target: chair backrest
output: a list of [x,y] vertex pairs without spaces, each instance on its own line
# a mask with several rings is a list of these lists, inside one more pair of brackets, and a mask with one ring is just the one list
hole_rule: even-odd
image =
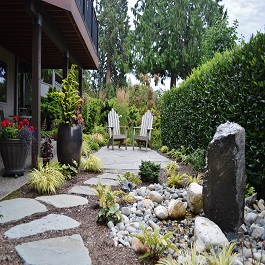
[[[120,131],[119,116],[115,111],[113,108],[112,108],[108,115],[108,126],[110,127],[114,127],[113,132],[114,135],[120,135]],[[112,137],[112,132],[110,128],[109,129],[110,137]]]
[[[153,116],[149,109],[143,116],[142,118],[141,125],[140,136],[145,136],[143,137],[147,136],[147,129],[148,129],[152,128],[153,118]],[[149,141],[151,138],[151,131],[149,135]]]
[[26,115],[27,117],[28,113],[28,110],[25,108],[19,108],[19,110],[18,115],[21,116]]

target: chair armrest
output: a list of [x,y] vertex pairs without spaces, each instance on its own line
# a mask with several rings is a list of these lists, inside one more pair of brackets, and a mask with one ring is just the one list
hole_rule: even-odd
[[139,127],[133,127],[133,129],[140,129],[142,127],[137,126]]
[[148,131],[149,129],[149,131],[154,129],[152,128],[147,128]]
[[114,126],[107,126],[107,128],[114,128]]

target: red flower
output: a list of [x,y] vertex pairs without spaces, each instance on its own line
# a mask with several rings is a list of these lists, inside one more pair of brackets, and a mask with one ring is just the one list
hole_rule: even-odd
[[23,121],[21,121],[17,124],[22,127],[24,125]]
[[14,116],[13,119],[16,123],[19,119],[18,116]]
[[28,129],[31,131],[34,131],[34,126],[30,126]]
[[25,126],[29,126],[29,122],[26,118],[25,120],[24,118],[23,123]]
[[21,126],[19,125],[17,126],[18,130],[21,130]]

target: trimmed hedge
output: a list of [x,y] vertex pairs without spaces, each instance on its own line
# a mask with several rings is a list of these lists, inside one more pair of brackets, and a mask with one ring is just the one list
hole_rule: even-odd
[[181,83],[180,86],[164,93],[162,100],[161,127],[163,143],[171,149],[176,148],[183,145],[194,150],[198,148],[207,149],[208,145],[216,131],[216,128],[221,124],[227,121],[236,122],[246,129],[246,163],[248,182],[255,187],[258,192],[264,192],[265,184],[265,35],[261,33],[257,33],[256,37],[252,37],[248,43],[236,48],[232,51],[228,51],[222,54],[216,54],[212,60],[194,70],[190,77]]

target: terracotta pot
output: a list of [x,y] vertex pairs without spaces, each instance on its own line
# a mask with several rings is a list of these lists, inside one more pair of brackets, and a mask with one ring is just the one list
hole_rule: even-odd
[[0,139],[0,151],[4,165],[3,174],[3,176],[13,175],[14,176],[23,176],[25,171],[25,164],[30,146],[31,141],[29,140],[25,141],[20,139]]

